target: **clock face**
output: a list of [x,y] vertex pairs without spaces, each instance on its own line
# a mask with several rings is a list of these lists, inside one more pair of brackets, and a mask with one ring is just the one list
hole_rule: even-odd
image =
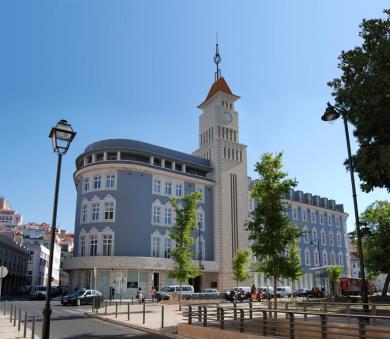
[[224,112],[224,120],[228,123],[230,123],[232,120],[232,116],[230,112]]

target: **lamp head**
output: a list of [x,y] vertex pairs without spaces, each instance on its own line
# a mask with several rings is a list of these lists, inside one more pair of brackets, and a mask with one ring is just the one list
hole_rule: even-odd
[[321,118],[324,121],[328,122],[332,122],[336,120],[340,117],[340,114],[334,106],[332,106],[328,101],[326,110],[325,112]]
[[73,130],[70,124],[65,120],[60,120],[55,127],[51,129],[49,136],[52,140],[53,150],[55,152],[62,155],[66,153],[69,148],[69,146],[76,134]]

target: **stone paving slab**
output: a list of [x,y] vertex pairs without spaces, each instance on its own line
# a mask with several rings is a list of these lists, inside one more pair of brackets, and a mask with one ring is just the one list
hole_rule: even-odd
[[[24,332],[24,325],[25,324],[21,323],[21,329],[22,330],[18,331],[18,320],[16,321],[16,325],[14,328],[12,320],[12,324],[9,320],[9,316],[5,316],[2,314],[0,314],[0,338],[3,339],[10,339],[23,338]],[[32,334],[31,330],[27,327],[26,336],[26,338],[30,339]],[[34,339],[36,339],[41,338],[37,335],[36,334]]]

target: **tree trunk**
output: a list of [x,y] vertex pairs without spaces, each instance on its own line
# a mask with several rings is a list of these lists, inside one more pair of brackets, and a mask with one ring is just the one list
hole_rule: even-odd
[[183,310],[182,309],[182,284],[180,281],[179,287],[180,285],[179,289],[180,287],[179,294],[179,311]]
[[236,286],[237,290],[236,288],[235,299],[236,303],[238,300],[238,279],[236,282]]
[[[273,286],[274,302],[274,310],[277,310],[277,277],[275,276],[273,276]],[[274,318],[277,318],[277,312],[274,312]]]
[[383,288],[382,292],[382,296],[386,296],[387,295],[388,287],[389,289],[390,277],[390,273],[388,273],[386,277],[386,278]]

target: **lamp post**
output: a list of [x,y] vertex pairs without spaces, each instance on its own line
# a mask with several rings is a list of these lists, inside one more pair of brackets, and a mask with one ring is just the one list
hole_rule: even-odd
[[362,300],[364,304],[363,308],[368,313],[368,299],[367,286],[365,276],[363,254],[362,248],[361,233],[359,217],[355,184],[354,173],[354,168],[352,160],[348,126],[347,117],[347,111],[344,109],[338,109],[332,105],[328,101],[326,110],[321,119],[327,122],[331,122],[337,119],[342,116],[344,124],[345,133],[347,146],[349,168],[351,180],[352,192],[354,208],[356,230],[358,245],[358,250],[360,261],[361,290]]
[[201,223],[198,223],[198,250],[199,270],[199,288],[201,293],[201,273],[203,269],[204,271],[204,266],[202,263],[202,252],[201,235]]
[[51,310],[50,305],[51,292],[52,272],[55,240],[58,197],[60,179],[62,156],[66,153],[69,148],[69,146],[76,134],[73,130],[70,124],[68,124],[66,120],[60,120],[55,127],[51,129],[49,136],[52,140],[53,150],[58,156],[57,169],[55,185],[55,190],[53,211],[51,232],[50,251],[48,272],[46,298],[45,305],[43,311],[42,339],[49,339]]

